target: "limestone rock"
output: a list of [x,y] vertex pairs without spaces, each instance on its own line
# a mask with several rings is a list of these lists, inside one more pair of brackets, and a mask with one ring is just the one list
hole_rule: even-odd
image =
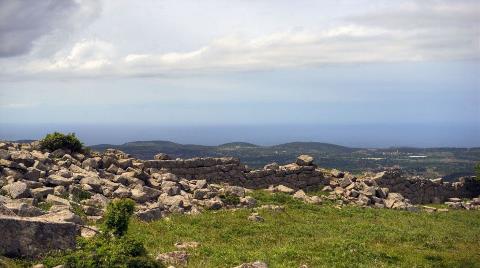
[[238,266],[233,267],[235,268],[268,268],[268,265],[264,262],[258,261],[254,261],[256,262],[248,263],[244,263]]
[[169,160],[171,159],[170,156],[164,153],[159,153],[155,155],[154,158],[156,160]]
[[252,208],[256,206],[257,202],[258,201],[254,198],[250,196],[245,196],[244,198],[240,198],[240,204],[245,207],[248,208]]
[[11,211],[16,215],[22,217],[34,217],[39,216],[45,214],[45,212],[38,208],[31,205],[19,202],[9,202],[11,203],[6,203],[5,206],[7,208]]
[[151,221],[159,219],[164,217],[166,213],[163,206],[159,204],[155,207],[148,208],[135,212],[135,216],[141,220],[144,221]]
[[307,197],[306,193],[302,190],[298,190],[298,191],[294,193],[292,197],[298,199],[305,200]]
[[200,245],[200,243],[199,242],[191,241],[189,242],[183,242],[175,243],[174,246],[178,249],[182,250],[189,249],[194,249],[199,247]]
[[296,160],[296,164],[300,166],[311,166],[313,164],[314,158],[312,156],[306,155],[299,155]]
[[16,214],[11,210],[1,203],[0,204],[0,217],[1,215],[8,216],[16,216]]
[[62,210],[50,212],[39,217],[35,217],[38,219],[44,219],[48,221],[55,222],[68,222],[78,224],[83,224],[83,222],[81,218],[77,215],[67,209]]
[[0,239],[0,250],[5,256],[14,257],[35,257],[53,250],[63,250],[75,248],[75,239],[77,232],[75,224],[66,222],[52,222],[42,219],[17,217],[13,216],[0,216],[0,230],[2,230],[2,239]]
[[225,193],[233,195],[239,197],[244,197],[245,195],[245,188],[238,186],[227,186],[223,189],[225,189]]
[[170,252],[159,254],[156,258],[156,260],[161,262],[166,265],[170,264],[177,265],[181,265],[185,266],[187,264],[189,255],[186,251],[172,251],[174,252]]
[[70,204],[69,200],[59,197],[54,195],[48,194],[46,200],[46,202],[56,205],[61,205],[70,206]]
[[253,213],[248,216],[248,220],[256,222],[260,222],[264,221],[264,218],[258,215],[260,214],[257,213]]
[[288,187],[283,185],[277,185],[279,186],[275,187],[275,191],[278,192],[289,194],[291,194],[295,192],[294,189]]
[[102,181],[97,177],[86,177],[82,179],[81,178],[80,184],[84,185],[88,185],[89,186],[96,192],[101,192]]
[[117,165],[121,168],[125,170],[128,168],[133,166],[133,162],[132,159],[120,159],[117,161]]
[[26,198],[31,196],[31,192],[27,184],[23,182],[18,181],[7,185],[2,187],[2,190],[6,191],[8,195],[14,199],[22,198]]
[[47,182],[50,184],[55,185],[68,186],[74,183],[74,180],[70,178],[66,178],[59,175],[51,175],[47,178]]
[[200,200],[207,199],[213,197],[215,193],[213,192],[209,189],[198,189],[194,191],[193,196],[194,199],[198,199]]
[[100,165],[101,158],[88,158],[83,161],[81,166],[83,169],[90,170],[94,170],[99,168],[99,163]]
[[223,203],[220,199],[216,198],[211,198],[213,199],[206,200],[205,203],[205,207],[208,209],[213,210],[217,210],[222,208],[223,207]]
[[331,173],[333,177],[338,178],[343,178],[345,174],[345,173],[340,171],[336,169],[333,169],[329,172]]
[[271,163],[264,166],[264,170],[278,170],[279,168],[279,164],[275,162],[273,163]]
[[41,176],[42,178],[45,173],[38,169],[31,167],[30,167],[24,175],[24,178],[27,180],[37,181]]

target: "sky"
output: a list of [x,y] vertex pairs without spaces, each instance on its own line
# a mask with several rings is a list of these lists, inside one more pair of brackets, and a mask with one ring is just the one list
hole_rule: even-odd
[[[123,142],[148,138],[201,143],[214,143],[231,139],[268,143],[302,139],[362,146],[410,145],[415,146],[480,146],[480,84],[480,2],[475,0],[430,0],[406,1],[370,0],[302,1],[264,0],[200,1],[52,0],[0,0],[0,139],[19,139],[38,138],[52,130],[60,129],[82,133],[92,143]],[[90,126],[114,127],[114,132],[96,130]],[[156,128],[159,134],[145,134],[149,126]],[[170,127],[179,127],[175,132],[161,132]],[[239,135],[226,135],[236,128]],[[189,126],[188,135],[178,135]],[[208,127],[208,132],[199,131]]]

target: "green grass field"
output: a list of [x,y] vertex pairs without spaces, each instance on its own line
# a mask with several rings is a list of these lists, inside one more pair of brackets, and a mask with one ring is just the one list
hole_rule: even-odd
[[258,260],[264,261],[271,267],[298,267],[303,264],[313,267],[480,267],[480,211],[450,211],[446,213],[407,212],[382,209],[367,209],[352,207],[335,208],[332,204],[325,204],[320,206],[304,204],[294,200],[289,196],[256,191],[253,195],[263,204],[283,204],[286,208],[284,212],[260,210],[260,215],[265,218],[265,222],[252,222],[246,219],[253,210],[243,209],[235,211],[209,211],[196,216],[180,215],[173,215],[169,219],[148,223],[132,220],[128,234],[142,241],[152,255],[175,250],[174,242],[200,241],[201,246],[196,249],[187,250],[191,253],[188,267],[232,267],[242,263]]
[[168,220],[146,223],[133,221],[129,233],[143,241],[152,254],[174,250],[174,242],[195,241],[202,243],[199,248],[192,250],[188,267],[232,267],[241,263],[259,260],[265,261],[271,267],[297,267],[305,263],[310,267],[480,267],[480,211],[454,211],[431,214],[424,212],[415,213],[382,209],[365,209],[352,207],[336,208],[332,205],[308,205],[292,200],[289,196],[277,195],[273,196],[257,191],[254,196],[264,204],[274,203],[287,205],[285,212],[260,211],[260,215],[265,218],[265,222],[253,222],[246,220],[251,210],[207,212],[196,216],[173,216]]

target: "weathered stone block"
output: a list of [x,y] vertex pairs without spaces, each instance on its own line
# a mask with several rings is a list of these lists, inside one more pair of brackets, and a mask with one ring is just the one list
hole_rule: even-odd
[[63,250],[75,247],[75,238],[77,234],[76,224],[64,222],[52,222],[45,220],[30,218],[24,218],[12,216],[0,216],[0,230],[2,230],[2,239],[0,239],[0,255],[12,257],[35,257],[53,250]]

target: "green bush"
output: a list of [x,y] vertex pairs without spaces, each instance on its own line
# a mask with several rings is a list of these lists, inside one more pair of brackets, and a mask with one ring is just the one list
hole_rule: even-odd
[[77,250],[71,251],[49,256],[42,261],[46,266],[51,267],[62,264],[67,268],[94,268],[98,267],[103,268],[115,267],[130,268],[160,268],[164,266],[156,261],[148,255],[143,243],[135,239],[125,236],[128,226],[130,217],[133,213],[135,203],[131,199],[115,200],[108,205],[104,220],[105,220],[103,227],[104,232],[90,239],[79,238],[77,241]]
[[59,149],[67,149],[73,152],[81,152],[83,148],[83,145],[75,135],[74,133],[64,134],[56,132],[46,135],[40,142],[41,149],[46,149],[52,151]]
[[229,205],[238,205],[240,202],[240,198],[237,196],[228,193],[224,195],[219,196],[221,197],[220,198],[224,204]]
[[90,198],[92,194],[89,192],[84,190],[79,187],[73,187],[72,189],[71,187],[72,200],[75,202],[80,203],[80,201]]
[[132,238],[122,237],[117,238],[104,235],[99,235],[91,239],[79,238],[77,242],[78,245],[76,250],[72,251],[65,255],[59,256],[49,256],[42,261],[47,267],[51,267],[62,264],[67,268],[93,268],[97,267],[104,268],[114,267],[137,268],[158,268],[165,267],[149,256],[142,243]]
[[104,219],[104,223],[103,227],[105,232],[110,233],[118,237],[122,236],[127,232],[128,228],[129,220],[133,213],[135,204],[133,200],[127,199],[120,200],[115,200],[110,203],[107,207]]

